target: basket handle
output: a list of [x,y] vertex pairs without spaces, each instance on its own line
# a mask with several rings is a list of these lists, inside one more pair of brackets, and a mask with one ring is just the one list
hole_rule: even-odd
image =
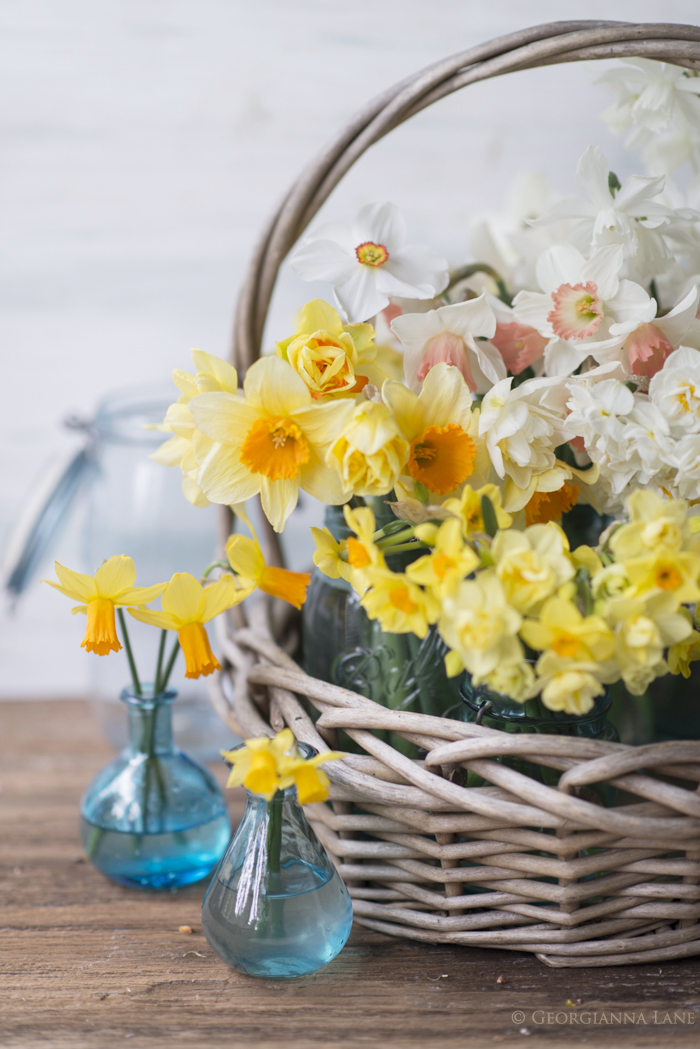
[[231,360],[242,374],[259,356],[266,317],[280,265],[342,177],[372,144],[415,114],[444,97],[468,85],[510,72],[557,63],[625,57],[645,57],[700,70],[700,27],[665,23],[631,23],[587,20],[554,22],[509,34],[444,59],[403,80],[371,100],[301,174],[265,226],[252,258],[237,304]]

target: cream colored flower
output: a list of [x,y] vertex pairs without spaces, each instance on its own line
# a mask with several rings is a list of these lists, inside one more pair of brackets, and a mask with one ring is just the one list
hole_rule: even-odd
[[568,542],[564,533],[555,523],[543,525],[534,525],[522,532],[513,529],[498,533],[492,545],[491,552],[495,565],[495,570],[509,602],[521,612],[534,612],[542,603],[575,575],[575,569],[568,555]]
[[490,500],[496,515],[497,526],[501,530],[510,528],[513,521],[512,517],[501,508],[502,492],[495,484],[488,484],[475,490],[468,484],[463,488],[459,497],[446,500],[443,505],[442,509],[453,514],[460,520],[464,536],[468,538],[473,533],[485,533],[485,528],[482,513],[482,497],[486,496]]
[[263,357],[249,368],[244,383],[245,399],[226,391],[199,395],[189,403],[196,427],[210,443],[200,452],[196,440],[194,447],[199,466],[197,482],[211,501],[226,504],[243,502],[260,492],[263,510],[276,531],[282,531],[289,515],[296,505],[300,487],[324,503],[341,504],[351,493],[334,463],[329,464],[326,454],[331,443],[353,414],[354,402],[343,398],[325,403],[315,403],[307,386],[289,363],[276,357]]
[[351,415],[343,417],[344,425],[334,432],[335,440],[327,454],[326,461],[340,477],[345,493],[364,496],[384,495],[391,491],[408,458],[409,444],[402,435],[393,413],[384,403],[366,400],[356,405],[349,404]]
[[610,547],[618,561],[642,557],[657,551],[660,546],[672,551],[687,549],[693,544],[687,515],[688,505],[685,500],[676,499],[666,500],[651,491],[639,489],[630,495],[626,501],[630,522],[615,531],[610,540]]
[[495,692],[506,695],[517,702],[524,702],[530,695],[535,678],[533,667],[527,661],[522,660],[512,663],[501,663],[490,673],[484,677],[483,683],[490,689]]
[[479,574],[475,580],[463,582],[454,596],[445,597],[439,625],[440,634],[452,652],[446,660],[448,672],[451,676],[464,666],[471,674],[475,684],[479,684],[501,664],[513,664],[523,660],[523,650],[517,636],[522,620],[520,613],[508,603],[504,589],[495,574],[489,570]]
[[583,616],[573,602],[555,596],[545,602],[538,619],[525,619],[519,634],[530,647],[539,650],[551,650],[560,657],[590,662],[606,661],[612,656],[615,649],[615,640],[611,629],[605,619],[598,615]]

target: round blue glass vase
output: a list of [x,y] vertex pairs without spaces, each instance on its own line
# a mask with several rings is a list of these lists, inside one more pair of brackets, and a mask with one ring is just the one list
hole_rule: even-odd
[[252,976],[280,979],[300,977],[312,973],[330,962],[341,950],[352,931],[352,906],[348,891],[309,824],[293,787],[278,792],[270,802],[250,791],[243,819],[209,886],[202,908],[202,926],[210,946],[230,967]]
[[173,747],[171,705],[177,694],[173,689],[156,696],[144,685],[140,696],[128,687],[120,694],[128,709],[129,741],[124,751],[97,774],[88,788],[81,802],[81,835],[87,856],[99,871],[118,883],[136,888],[165,889],[186,885],[206,877],[220,860],[230,839],[230,823],[223,795],[213,775]]

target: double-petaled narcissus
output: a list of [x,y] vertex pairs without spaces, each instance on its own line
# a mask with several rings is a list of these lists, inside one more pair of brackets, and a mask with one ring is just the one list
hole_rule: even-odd
[[221,668],[211,649],[204,624],[248,595],[251,590],[237,590],[232,576],[226,575],[205,589],[190,573],[176,573],[163,588],[161,599],[162,611],[139,608],[129,608],[130,614],[136,619],[164,629],[177,631],[180,644],[185,657],[187,678],[197,678],[201,675],[206,676]]
[[304,804],[326,800],[330,783],[327,776],[318,766],[326,762],[343,758],[343,754],[331,751],[320,753],[308,759],[299,756],[291,729],[285,728],[272,739],[266,736],[246,740],[244,745],[228,752],[222,751],[222,756],[232,768],[227,782],[228,787],[242,786],[270,801],[277,792],[296,784],[299,802]]
[[163,593],[167,584],[159,584],[149,587],[134,587],[136,575],[133,559],[125,555],[116,555],[105,561],[93,576],[75,572],[55,562],[55,567],[59,582],[43,580],[61,593],[82,603],[72,609],[73,614],[87,613],[87,630],[81,646],[99,655],[105,655],[112,651],[119,651],[122,647],[117,637],[115,619],[115,606],[146,605]]

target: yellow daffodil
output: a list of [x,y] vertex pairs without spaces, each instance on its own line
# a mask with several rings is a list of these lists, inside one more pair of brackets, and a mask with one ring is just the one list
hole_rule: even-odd
[[[480,559],[471,547],[463,541],[461,523],[455,517],[443,522],[436,530],[431,544],[434,548],[432,553],[421,557],[406,567],[406,574],[414,582],[431,588],[440,596],[454,592],[459,584],[479,566]],[[421,529],[431,528],[425,525],[417,528],[416,533],[420,539]],[[437,369],[433,368],[429,376]]]
[[420,638],[424,638],[428,631],[429,625],[436,622],[440,612],[440,605],[434,597],[409,580],[404,574],[394,573],[383,567],[367,567],[365,571],[365,578],[370,587],[360,601],[371,619],[378,619],[383,629],[391,633],[413,633]]
[[605,615],[609,601],[622,596],[628,591],[630,584],[625,564],[613,563],[602,568],[591,580],[591,591],[594,601],[594,611],[598,614]]
[[369,507],[352,508],[347,504],[343,509],[347,526],[355,533],[344,542],[347,553],[347,560],[350,571],[347,575],[348,580],[359,594],[363,594],[369,584],[364,571],[370,567],[386,568],[385,556],[374,540],[376,525],[375,515]]
[[433,495],[446,495],[456,490],[471,475],[479,441],[486,454],[484,442],[471,432],[471,393],[459,369],[440,362],[428,372],[418,396],[401,382],[387,382],[382,389],[382,397],[393,411],[400,427],[410,446],[407,469],[413,481],[419,482]]
[[522,532],[513,529],[497,533],[491,548],[491,555],[495,564],[495,570],[509,602],[521,612],[532,612],[575,575],[575,569],[568,555],[568,541],[563,531],[554,522],[543,525],[534,525]]
[[[689,678],[691,673],[690,663],[700,659],[700,633],[692,628],[691,634],[681,641],[669,647],[668,654],[668,664],[670,672],[675,675],[682,674],[685,679]],[[682,608],[678,612],[685,617],[692,626],[692,617],[688,609]]]
[[337,311],[323,300],[315,299],[305,305],[301,312],[296,335],[277,343],[277,356],[289,362],[308,387],[314,399],[336,395],[349,395],[359,392],[368,382],[379,387],[388,376],[376,363],[376,352],[373,327],[367,323],[343,324]]
[[660,590],[674,593],[677,603],[696,602],[700,599],[700,589],[697,584],[700,573],[700,557],[690,552],[676,551],[660,546],[656,552],[644,557],[628,559],[623,563],[631,586],[630,594],[641,596],[653,590]]
[[328,453],[327,462],[338,471],[347,492],[363,496],[375,496],[387,494],[393,487],[408,458],[409,444],[402,435],[393,413],[383,402],[364,400],[351,408],[351,414],[340,430]]
[[538,523],[543,524],[552,521],[560,524],[563,514],[569,512],[577,503],[580,492],[580,488],[565,481],[561,488],[553,492],[535,491],[525,508],[526,525],[530,526]]
[[491,690],[508,696],[517,702],[523,702],[530,697],[535,678],[533,667],[525,659],[512,663],[499,663],[494,670],[484,676],[483,683]]
[[342,578],[352,583],[353,573],[353,568],[340,554],[347,552],[347,542],[343,540],[338,542],[327,527],[322,528],[310,527],[316,546],[313,556],[313,562],[323,574],[332,579]]
[[511,516],[502,509],[502,492],[495,484],[488,484],[476,490],[467,484],[463,489],[459,497],[449,499],[444,502],[443,509],[455,515],[461,522],[463,533],[467,538],[473,533],[483,533],[485,530],[482,513],[482,497],[487,495],[495,511],[498,528],[502,530],[510,528],[513,520]]
[[615,649],[615,641],[612,630],[604,618],[596,615],[583,616],[572,601],[555,597],[546,601],[537,619],[526,619],[521,626],[520,635],[531,648],[538,650],[553,650],[559,657],[592,662],[606,661],[611,657]]
[[609,545],[618,562],[646,556],[662,547],[670,552],[694,548],[697,541],[692,538],[687,516],[688,504],[683,500],[666,500],[652,492],[640,489],[631,494],[626,501],[630,523],[616,530],[611,537]]
[[122,647],[117,637],[115,619],[115,606],[142,605],[150,603],[166,589],[167,583],[159,584],[149,587],[134,587],[136,575],[133,559],[125,555],[116,555],[105,561],[93,576],[77,573],[55,562],[55,568],[59,582],[43,580],[63,594],[82,603],[72,609],[72,613],[87,613],[87,630],[81,646],[89,652],[105,655],[112,651],[119,651]]
[[478,574],[475,580],[462,582],[455,595],[445,598],[439,625],[440,634],[452,651],[446,659],[447,674],[453,676],[464,668],[470,671],[476,684],[480,683],[501,664],[513,664],[523,660],[523,649],[517,636],[522,620],[520,613],[508,603],[503,586],[491,569]]
[[200,452],[196,439],[193,446],[199,465],[197,482],[211,501],[228,505],[243,502],[260,492],[264,512],[276,531],[280,531],[297,503],[299,486],[324,503],[340,504],[352,493],[349,485],[342,479],[336,464],[325,462],[328,448],[349,421],[355,408],[354,400],[342,398],[326,403],[315,403],[308,387],[287,361],[268,356],[260,359],[248,369],[244,384],[245,398],[229,392],[202,393],[189,403],[196,429],[212,443]]
[[183,493],[191,504],[203,507],[209,505],[209,500],[196,483],[198,465],[193,445],[196,440],[200,456],[208,451],[212,443],[196,431],[189,404],[192,399],[202,393],[223,391],[233,394],[237,392],[237,372],[228,362],[199,350],[192,350],[192,358],[198,370],[195,375],[178,369],[173,372],[173,381],[181,392],[180,399],[168,409],[165,421],[158,429],[174,434],[150,456],[155,461],[168,466],[179,466],[183,474]]
[[238,577],[241,587],[249,593],[256,587],[269,594],[285,601],[300,609],[305,601],[307,588],[310,581],[310,574],[294,572],[278,567],[266,565],[263,554],[255,538],[251,538],[238,534],[231,534],[226,545],[226,554],[231,567]]
[[[552,653],[547,652],[537,663],[538,679],[534,687],[534,692],[541,692],[542,701],[548,709],[579,716],[587,714],[593,708],[596,698],[604,694],[605,688],[594,672],[596,664],[572,664],[571,661],[561,660]],[[555,658],[547,661],[551,655]]]
[[128,612],[136,619],[164,629],[177,631],[179,640],[186,662],[186,678],[192,678],[208,675],[221,667],[211,650],[204,624],[245,597],[246,591],[236,591],[234,580],[230,575],[225,575],[215,583],[205,588],[189,573],[176,573],[163,588],[161,599],[162,611],[131,607]]
[[581,545],[571,552],[571,558],[573,563],[576,568],[582,567],[587,569],[590,578],[592,579],[598,575],[603,569],[603,562],[595,551],[590,547],[586,545]]
[[330,783],[327,776],[318,766],[326,762],[343,758],[341,753],[326,751],[306,760],[297,754],[294,737],[290,729],[285,728],[272,739],[265,737],[246,740],[244,746],[221,754],[232,767],[227,783],[228,787],[244,786],[253,793],[262,795],[269,802],[277,792],[296,784],[299,802],[304,804],[326,800]]
[[668,591],[656,591],[644,597],[623,597],[611,599],[608,605],[607,619],[614,626],[616,640],[615,661],[619,667],[628,691],[636,695],[642,694],[654,679],[668,672],[668,667],[663,658],[664,649],[682,642],[692,634],[692,626],[690,619],[677,611],[677,602],[673,593]]

